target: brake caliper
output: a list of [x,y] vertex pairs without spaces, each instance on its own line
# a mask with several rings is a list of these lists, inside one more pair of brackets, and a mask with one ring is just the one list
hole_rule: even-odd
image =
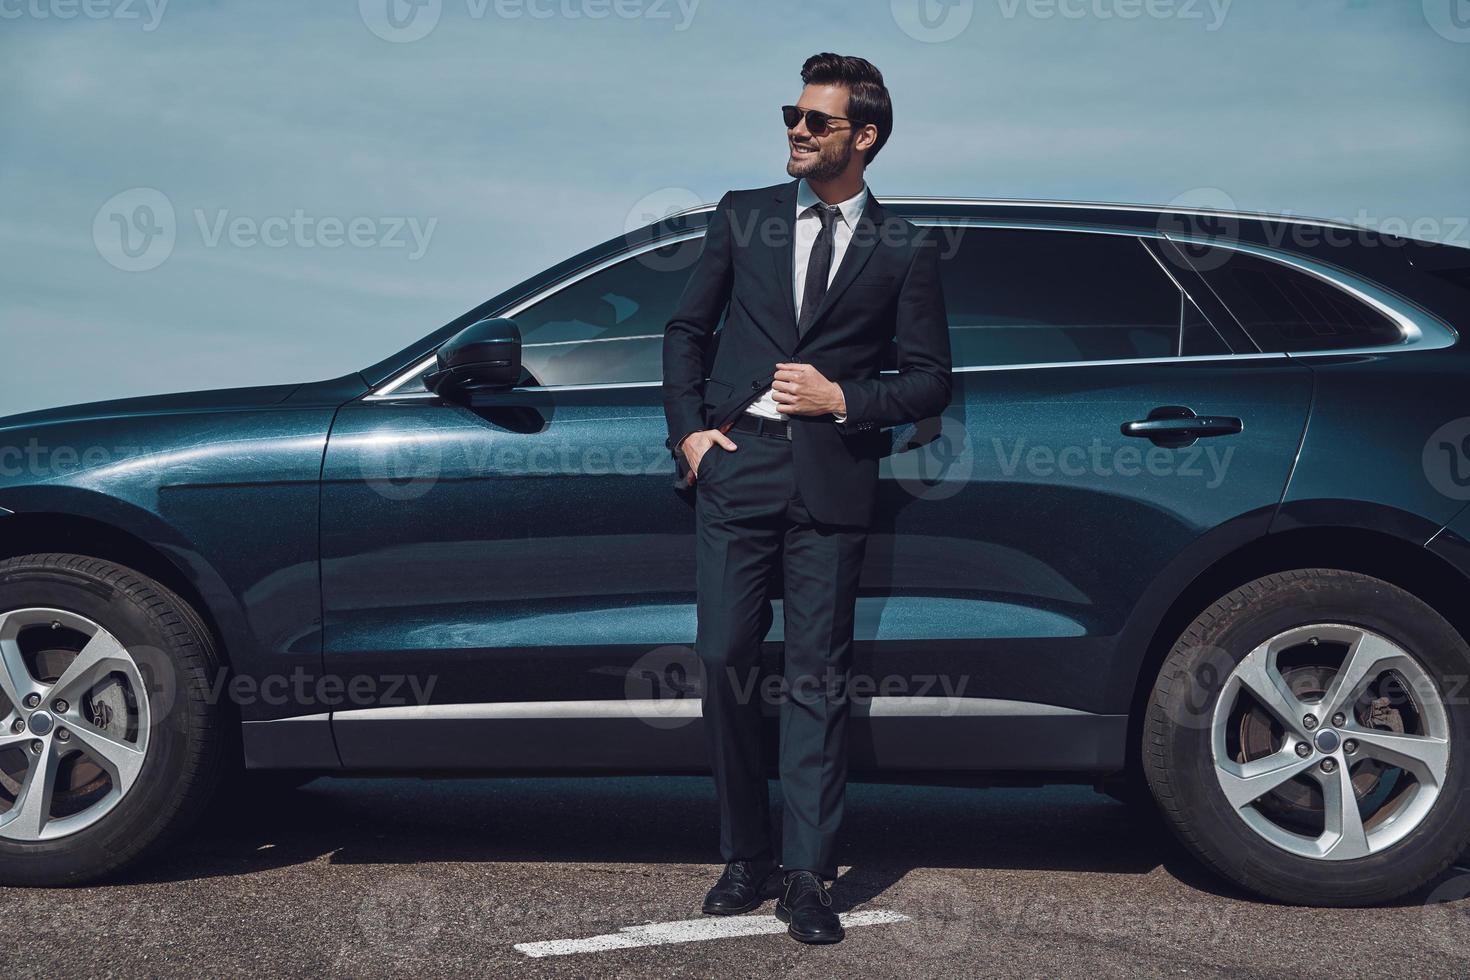
[[1371,727],[1404,735],[1405,729],[1400,711],[1392,706],[1390,699],[1386,697],[1375,698],[1371,703],[1369,722]]

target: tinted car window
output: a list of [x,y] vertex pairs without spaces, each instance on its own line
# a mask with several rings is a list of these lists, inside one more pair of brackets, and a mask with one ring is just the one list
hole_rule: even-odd
[[1262,351],[1313,351],[1377,346],[1399,342],[1403,337],[1397,325],[1385,315],[1341,289],[1310,274],[1270,260],[1231,250],[1212,249],[1207,255],[1189,252],[1203,276]]
[[[663,330],[692,271],[692,261],[699,253],[686,242],[644,252],[566,286],[514,316],[522,334],[523,384],[549,386],[660,381]],[[422,377],[405,384],[400,391],[426,390]]]
[[514,317],[522,332],[524,366],[541,385],[646,382],[661,379],[661,347],[664,328],[689,277],[696,252],[677,243],[630,258],[563,288]]
[[1161,268],[1139,240],[1127,235],[966,228],[941,264],[955,367],[1138,358],[1226,352],[1227,348],[1200,313]]

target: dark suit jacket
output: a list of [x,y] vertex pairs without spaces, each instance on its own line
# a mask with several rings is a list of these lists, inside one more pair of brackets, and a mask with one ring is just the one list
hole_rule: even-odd
[[[797,487],[811,515],[820,522],[869,526],[872,519],[879,460],[890,444],[885,428],[939,415],[950,401],[951,367],[948,325],[939,276],[937,240],[898,215],[890,214],[871,194],[814,321],[799,339],[793,299],[793,269],[796,180],[769,187],[725,193],[711,217],[700,258],[666,328],[663,346],[663,397],[678,490],[693,493],[686,485],[687,461],[675,447],[690,432],[717,427],[743,411],[772,382],[776,362],[808,362],[842,387],[847,409],[846,423],[836,423],[834,415],[790,416]],[[705,370],[717,323],[728,309],[707,378]],[[879,375],[891,345],[895,349],[897,375]]]

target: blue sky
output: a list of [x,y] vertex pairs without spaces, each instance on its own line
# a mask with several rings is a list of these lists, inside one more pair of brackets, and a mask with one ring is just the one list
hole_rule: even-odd
[[[413,0],[0,0],[0,334],[9,375],[0,390],[0,414],[127,394],[331,377],[373,362],[508,285],[582,248],[620,234],[641,215],[784,179],[784,134],[777,107],[798,95],[800,62],[819,49],[865,56],[883,69],[896,105],[895,133],[867,177],[874,193],[1059,198],[1147,202],[1232,200],[1238,207],[1414,226],[1427,237],[1470,243],[1469,0],[944,0],[814,0]],[[123,252],[117,220],[174,232],[134,255]]]

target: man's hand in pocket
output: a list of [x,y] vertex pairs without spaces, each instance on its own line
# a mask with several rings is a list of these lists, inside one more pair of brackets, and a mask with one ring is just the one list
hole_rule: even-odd
[[718,443],[722,451],[733,451],[737,448],[735,443],[727,437],[721,429],[697,430],[682,439],[679,449],[683,452],[688,468],[686,479],[688,485],[694,485],[699,464],[705,453]]

